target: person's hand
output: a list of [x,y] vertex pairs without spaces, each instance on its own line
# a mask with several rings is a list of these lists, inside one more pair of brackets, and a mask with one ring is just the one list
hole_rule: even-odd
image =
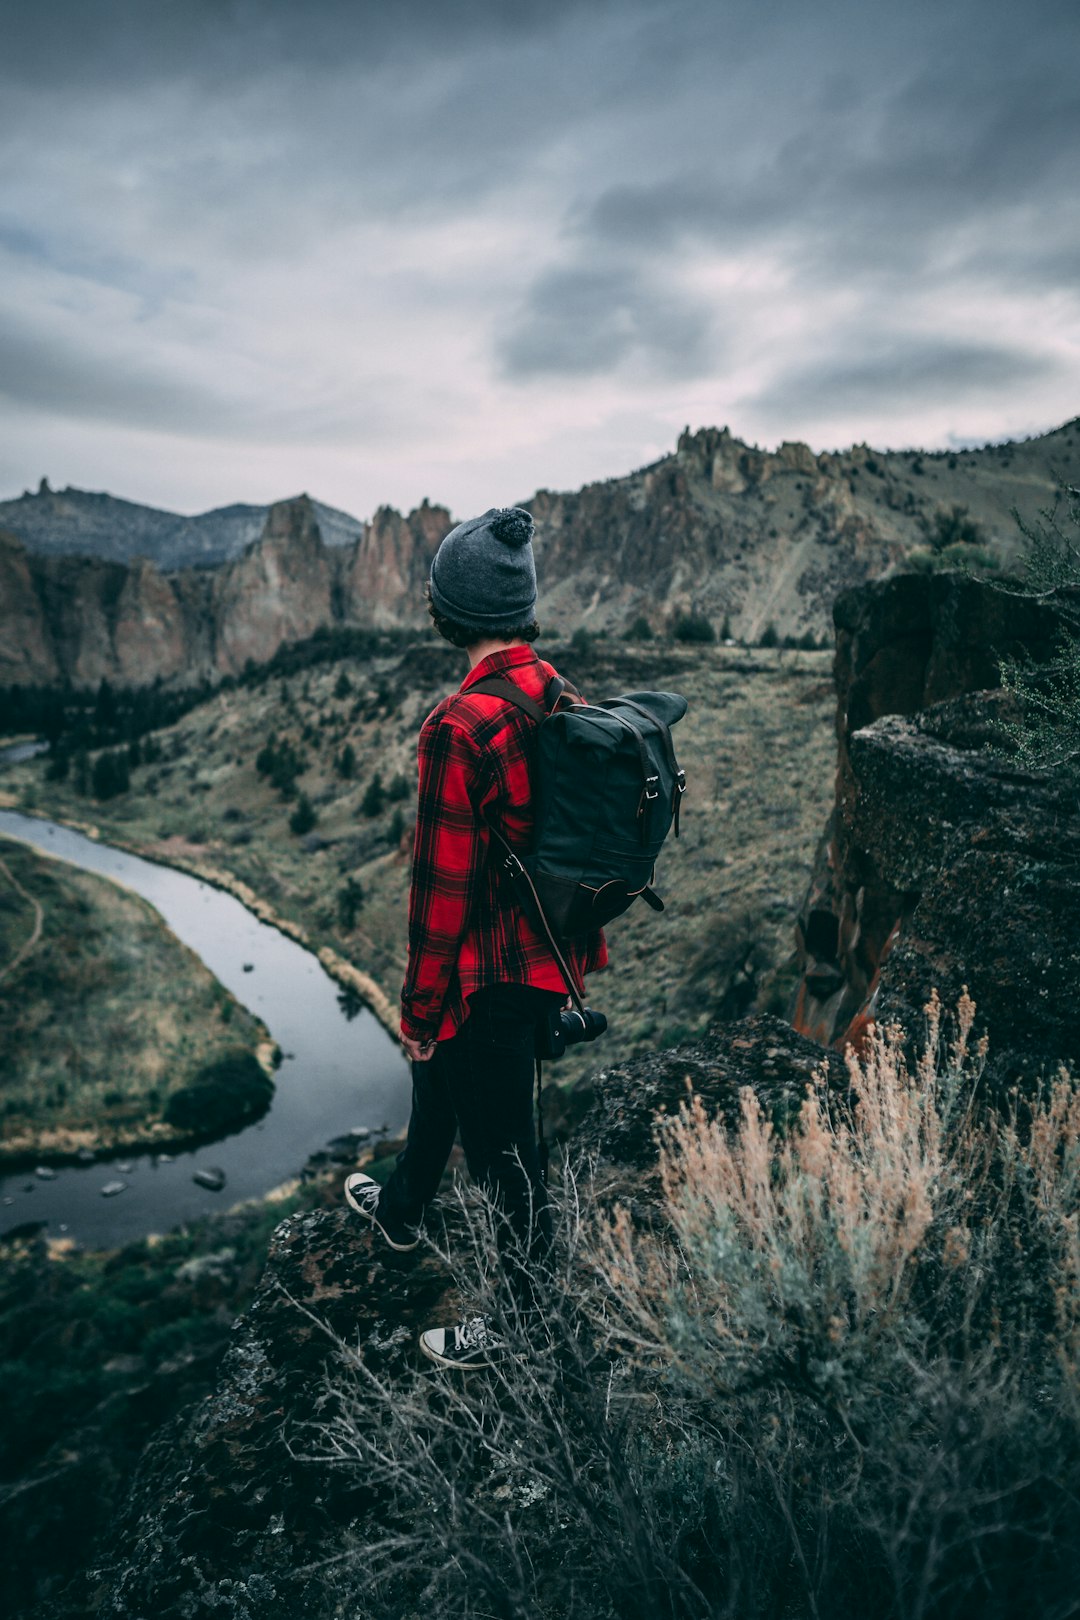
[[400,1038],[401,1044],[406,1054],[411,1061],[423,1063],[429,1061],[433,1056],[436,1044],[434,1040],[419,1042],[401,1033]]

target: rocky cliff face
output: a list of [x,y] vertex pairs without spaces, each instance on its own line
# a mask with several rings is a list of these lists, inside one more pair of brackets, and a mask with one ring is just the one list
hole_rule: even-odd
[[315,503],[303,497],[270,508],[261,537],[239,557],[219,568],[163,572],[143,557],[127,565],[90,558],[31,554],[14,536],[0,534],[0,684],[70,683],[95,687],[103,678],[118,686],[144,685],[159,677],[167,683],[186,684],[240,673],[249,660],[263,664],[284,643],[303,639],[321,627],[419,623],[424,610],[422,587],[436,545],[452,524],[447,510],[426,504],[407,517],[385,509],[353,544],[330,547],[323,541]]
[[985,1019],[991,1042],[991,1071],[1000,1084],[1080,1054],[1071,1008],[1080,989],[1080,821],[1074,790],[1061,780],[1016,769],[999,749],[1010,702],[997,687],[999,658],[1025,651],[1037,662],[1048,657],[1062,632],[1061,605],[1053,596],[1025,600],[958,573],[899,577],[843,594],[835,604],[838,762],[835,801],[797,927],[802,976],[792,1015],[797,1028],[825,1043],[857,1042],[867,1020],[895,1014],[910,1022],[935,984],[948,1005],[966,982]]
[[[239,503],[190,517],[116,498],[109,494],[69,488],[54,491],[43,478],[36,492],[25,491],[18,499],[0,502],[0,528],[11,533],[33,553],[54,556],[92,556],[106,561],[130,563],[140,556],[163,570],[215,566],[237,557],[260,536],[268,514],[268,507]],[[317,502],[312,503],[324,539],[328,545],[352,544],[365,526],[351,515]]]
[[[804,444],[785,444],[773,453],[746,446],[723,428],[683,434],[675,453],[637,472],[562,495],[542,490],[526,503],[536,516],[541,623],[562,634],[580,626],[620,631],[641,613],[659,630],[687,611],[707,615],[719,631],[726,617],[735,636],[753,642],[770,623],[782,634],[825,634],[837,592],[883,574],[925,541],[938,512],[963,505],[1004,560],[1017,548],[1013,506],[1030,518],[1053,498],[1056,476],[1080,480],[1080,425],[1071,424],[1039,440],[954,454],[874,453],[864,447],[817,456]],[[0,679],[12,682],[69,679],[79,684],[213,680],[270,658],[281,643],[325,626],[389,627],[423,622],[423,587],[431,556],[453,521],[447,509],[426,503],[406,516],[384,507],[362,526],[304,496],[269,509],[260,538],[216,567],[166,570],[164,540],[151,559],[121,562],[46,554],[41,536],[25,551],[14,536],[0,542]],[[43,524],[61,496],[26,496]],[[128,513],[118,556],[134,556]],[[91,514],[105,524],[112,507]]]

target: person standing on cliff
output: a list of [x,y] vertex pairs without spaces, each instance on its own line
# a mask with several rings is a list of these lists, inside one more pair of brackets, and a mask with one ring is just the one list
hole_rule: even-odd
[[[516,1302],[525,1312],[536,1307],[534,1272],[551,1244],[551,1223],[539,1158],[533,1106],[537,1024],[566,998],[567,986],[546,942],[501,882],[488,827],[489,817],[517,850],[528,850],[532,829],[530,762],[535,722],[507,698],[473,690],[481,681],[502,676],[541,705],[555,672],[533,649],[537,592],[530,513],[513,508],[491,510],[452,529],[432,560],[428,590],[429,610],[439,632],[468,655],[469,671],[458,690],[442,700],[425,720],[419,736],[419,789],[409,904],[409,958],[401,1001],[401,1042],[412,1064],[412,1107],[406,1145],[386,1186],[357,1171],[345,1179],[345,1197],[394,1250],[415,1249],[425,1210],[437,1193],[458,1129],[471,1178],[490,1192],[499,1215],[500,1244]],[[439,1365],[464,1369],[486,1365],[504,1348],[487,1321],[477,1317],[452,1326],[431,1328],[420,1335],[421,1351]],[[567,961],[579,980],[608,961],[603,935],[598,931],[568,943]]]

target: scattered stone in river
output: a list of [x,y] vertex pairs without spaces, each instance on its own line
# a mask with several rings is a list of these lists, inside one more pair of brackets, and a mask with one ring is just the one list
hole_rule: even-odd
[[117,1163],[115,1167],[118,1173],[122,1175],[130,1174],[134,1167],[132,1163],[127,1161],[122,1161]]
[[4,1195],[2,1202],[4,1206],[11,1206],[15,1203],[13,1197]]
[[93,1163],[96,1159],[93,1151],[85,1146],[77,1151],[76,1158],[78,1162],[86,1164]]
[[41,1180],[50,1181],[58,1178],[56,1170],[48,1166],[40,1165],[36,1167],[35,1174]]
[[242,966],[242,972],[249,973],[254,970],[254,963],[244,963]]
[[349,1136],[355,1140],[360,1141],[368,1140],[372,1133],[370,1128],[365,1126],[357,1126],[350,1129]]
[[219,1167],[207,1167],[196,1171],[191,1179],[197,1184],[212,1191],[219,1191],[223,1189],[226,1183],[226,1172]]
[[173,1156],[167,1153],[158,1153],[154,1162],[158,1165],[165,1165],[172,1164],[174,1160]]
[[119,1180],[113,1180],[102,1186],[101,1191],[102,1197],[110,1197],[115,1196],[123,1192],[126,1188],[127,1184]]

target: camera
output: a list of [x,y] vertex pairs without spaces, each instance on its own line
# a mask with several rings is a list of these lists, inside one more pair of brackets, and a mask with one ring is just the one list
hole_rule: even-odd
[[555,1008],[538,1026],[537,1056],[543,1059],[557,1059],[564,1054],[568,1046],[593,1041],[608,1029],[608,1021],[605,1015],[586,1007],[580,1011],[575,1008]]

